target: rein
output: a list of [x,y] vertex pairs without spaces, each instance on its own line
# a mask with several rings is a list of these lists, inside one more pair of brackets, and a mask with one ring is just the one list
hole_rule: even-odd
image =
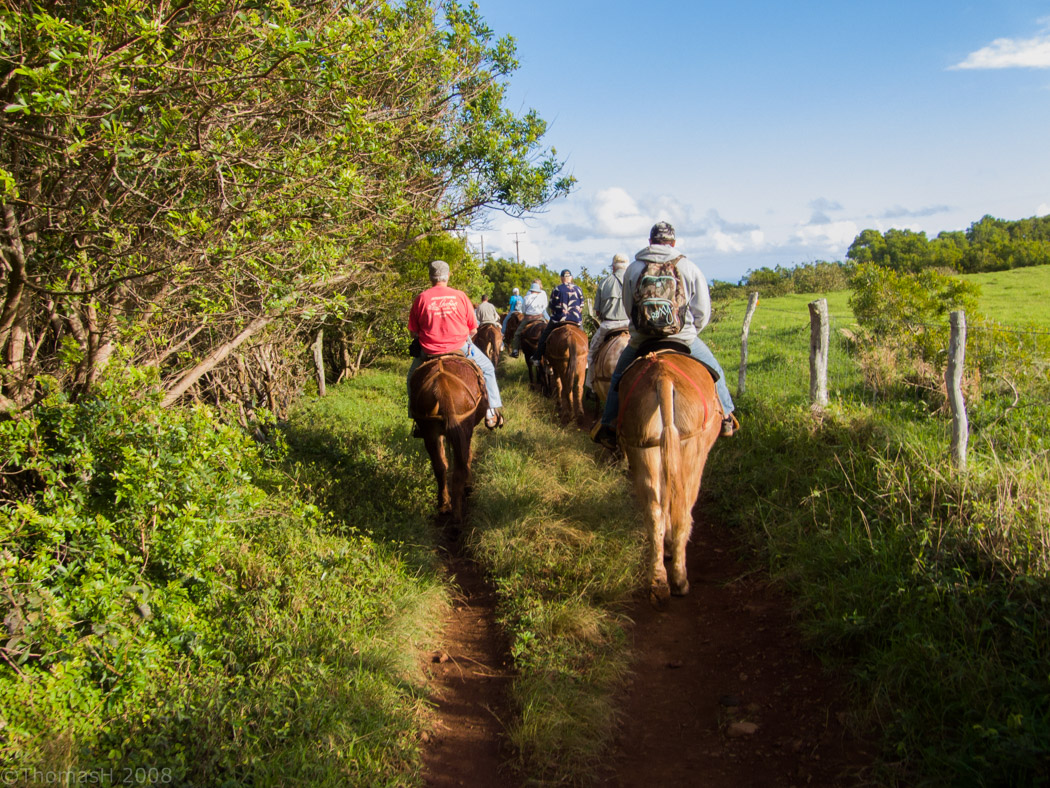
[[[669,354],[649,353],[645,358],[647,364],[637,376],[622,403],[617,416],[617,432],[621,432],[622,420],[622,415],[635,390],[651,367],[659,362],[661,356]],[[678,372],[691,384],[698,394],[703,407],[704,416],[701,425],[707,425],[709,414],[707,399],[695,381],[679,366],[675,364],[668,357],[662,360],[669,366]]]

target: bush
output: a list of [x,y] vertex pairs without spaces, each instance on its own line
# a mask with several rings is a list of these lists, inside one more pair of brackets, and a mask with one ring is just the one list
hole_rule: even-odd
[[156,397],[141,394],[157,381],[135,371],[121,380],[103,380],[96,395],[76,403],[56,389],[34,409],[0,423],[0,583],[4,584],[0,609],[9,637],[1,651],[10,670],[0,673],[0,703],[6,735],[0,753],[3,762],[65,767],[77,760],[76,751],[94,748],[112,722],[136,713],[146,695],[181,660],[214,661],[217,625],[201,612],[221,584],[223,571],[219,558],[233,538],[225,524],[260,496],[248,482],[247,468],[257,453],[243,433],[220,424],[207,409],[162,410]]

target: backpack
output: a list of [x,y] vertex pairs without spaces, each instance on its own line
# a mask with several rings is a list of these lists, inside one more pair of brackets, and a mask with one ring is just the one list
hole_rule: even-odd
[[666,262],[646,262],[646,267],[636,282],[631,316],[633,324],[640,333],[656,337],[664,337],[674,335],[682,330],[687,302],[685,291],[676,265],[685,255]]

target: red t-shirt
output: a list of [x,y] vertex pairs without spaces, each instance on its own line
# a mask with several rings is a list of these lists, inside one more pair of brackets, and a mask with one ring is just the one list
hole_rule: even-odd
[[420,293],[414,301],[410,312],[408,326],[410,331],[417,334],[423,350],[429,354],[437,354],[460,350],[477,327],[476,315],[468,296],[463,292],[440,283]]

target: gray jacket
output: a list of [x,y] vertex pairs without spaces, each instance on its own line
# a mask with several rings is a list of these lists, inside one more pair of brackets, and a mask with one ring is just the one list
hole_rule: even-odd
[[[684,256],[676,265],[685,291],[688,305],[682,331],[667,338],[691,345],[699,333],[710,321],[711,306],[708,285],[706,279],[698,267]],[[668,245],[653,244],[639,251],[625,273],[623,293],[623,305],[627,315],[631,315],[633,308],[633,297],[638,281],[644,270],[647,261],[664,262],[672,260],[681,254],[673,247]],[[632,321],[630,328],[630,344],[636,348],[645,340],[652,337],[638,333]]]
[[620,268],[605,278],[600,284],[595,295],[593,305],[594,313],[603,321],[620,321],[628,319],[628,315],[623,305],[623,285],[626,268]]

